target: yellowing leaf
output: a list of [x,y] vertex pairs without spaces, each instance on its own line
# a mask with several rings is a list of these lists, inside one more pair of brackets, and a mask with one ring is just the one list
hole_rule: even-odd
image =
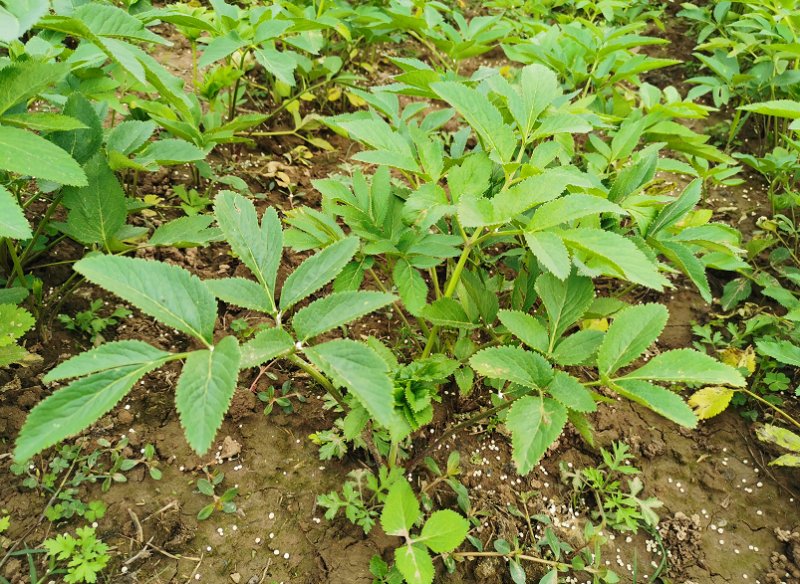
[[688,400],[689,404],[693,407],[698,418],[703,419],[709,419],[719,414],[725,410],[729,404],[734,393],[732,389],[726,387],[716,386],[710,386],[701,389],[694,393]]
[[358,108],[366,106],[366,101],[362,98],[354,93],[350,92],[346,92],[345,95],[349,102],[351,106]]
[[693,227],[705,225],[711,220],[713,213],[712,209],[700,209],[689,212],[681,221],[676,224],[677,227]]
[[754,373],[756,366],[756,357],[754,349],[751,345],[744,350],[730,347],[720,352],[719,358],[722,362],[738,369],[747,369],[748,375]]
[[314,101],[315,97],[313,93],[309,92],[304,92],[304,93],[300,95],[299,99],[303,101],[309,102]]
[[338,86],[333,86],[328,89],[327,94],[327,100],[331,102],[337,101],[341,98],[342,94],[342,89]]
[[607,318],[600,318],[598,319],[584,319],[579,323],[579,327],[583,330],[595,330],[603,332],[607,331],[609,327],[609,322]]

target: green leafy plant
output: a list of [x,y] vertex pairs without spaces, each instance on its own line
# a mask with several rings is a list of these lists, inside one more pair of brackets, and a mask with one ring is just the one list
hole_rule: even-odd
[[97,582],[97,578],[110,561],[109,547],[96,536],[95,529],[90,527],[81,527],[76,530],[76,538],[69,534],[64,534],[45,540],[42,544],[50,561],[51,569],[49,574],[58,573],[53,571],[52,567],[58,565],[65,565],[63,572],[64,581],[68,583],[76,583],[85,582],[90,583]]
[[102,492],[107,492],[113,484],[127,481],[125,473],[140,465],[146,467],[151,478],[160,481],[161,475],[153,446],[149,444],[142,448],[139,456],[126,455],[129,448],[128,438],[122,438],[115,445],[103,438],[97,441],[99,448],[87,449],[85,443],[62,446],[53,457],[41,466],[17,463],[12,464],[11,471],[16,475],[24,475],[23,486],[40,491],[51,499],[44,511],[45,518],[55,522],[78,516],[91,522],[104,516],[106,507],[102,500],[86,501],[82,493],[88,485],[100,483]]
[[101,344],[104,340],[102,334],[107,328],[115,326],[123,319],[133,314],[124,307],[117,307],[107,316],[101,316],[99,313],[105,302],[101,299],[95,299],[90,304],[87,310],[77,312],[74,317],[63,314],[59,314],[58,318],[62,325],[68,330],[82,333],[90,338],[91,342],[95,344]]
[[196,484],[199,493],[213,499],[213,502],[201,508],[197,515],[197,519],[201,521],[207,519],[216,511],[221,511],[228,514],[236,513],[237,507],[234,500],[238,494],[238,488],[234,487],[230,488],[224,490],[221,495],[217,495],[216,491],[218,486],[220,486],[224,479],[225,474],[217,469],[209,473],[207,469],[203,469],[207,476],[198,480]]
[[783,428],[771,424],[767,424],[758,428],[756,434],[759,440],[766,443],[773,444],[788,452],[771,461],[769,465],[796,467],[800,466],[800,436],[797,434]]
[[32,357],[25,348],[18,344],[18,339],[34,326],[35,322],[31,314],[26,310],[13,304],[0,304],[0,368],[16,363],[20,363]]
[[434,581],[435,570],[430,553],[445,554],[453,551],[463,543],[469,531],[469,523],[462,515],[450,510],[437,510],[426,519],[419,533],[414,533],[414,527],[423,518],[419,502],[406,478],[400,478],[389,489],[381,515],[381,526],[386,534],[404,538],[404,545],[395,549],[394,555],[395,565],[408,584],[430,584]]
[[[638,475],[642,472],[630,463],[635,458],[630,454],[628,446],[621,442],[613,442],[610,451],[602,447],[600,451],[603,462],[595,467],[571,470],[563,462],[560,466],[562,479],[570,483],[575,491],[581,494],[591,494],[597,504],[592,513],[594,519],[600,521],[600,530],[605,526],[615,530],[636,532],[642,526],[651,531],[655,529],[659,519],[654,510],[662,506],[662,502],[653,497],[642,499],[640,495],[644,487]],[[623,479],[627,481],[627,490],[622,483]]]
[[[215,211],[219,223],[233,249],[256,276],[257,282],[237,277],[203,282],[180,267],[146,260],[98,255],[85,258],[74,266],[84,277],[117,295],[164,324],[189,335],[206,348],[182,353],[168,353],[137,340],[106,343],[63,363],[47,375],[47,381],[76,377],[80,378],[45,400],[32,412],[18,438],[15,456],[21,461],[86,427],[114,406],[143,375],[171,361],[186,360],[176,391],[176,404],[190,445],[201,454],[209,449],[235,389],[240,367],[254,367],[283,356],[309,373],[344,406],[344,399],[337,387],[347,387],[381,425],[390,426],[394,416],[386,365],[370,346],[350,340],[335,340],[306,347],[306,341],[394,301],[393,295],[375,292],[346,292],[329,295],[297,311],[291,320],[296,339],[284,327],[289,309],[334,278],[354,254],[358,243],[353,237],[334,244],[304,262],[285,282],[279,300],[275,296],[275,279],[282,251],[282,233],[276,212],[269,210],[260,226],[253,205],[242,196],[228,191],[217,196]],[[242,346],[232,335],[212,344],[217,304],[214,294],[229,303],[264,312],[274,318],[275,326],[263,330]],[[49,425],[52,416],[63,416],[60,427]],[[312,363],[303,360],[297,353],[305,353]],[[332,377],[330,382],[317,367]],[[75,410],[74,403],[81,403],[85,406]]]

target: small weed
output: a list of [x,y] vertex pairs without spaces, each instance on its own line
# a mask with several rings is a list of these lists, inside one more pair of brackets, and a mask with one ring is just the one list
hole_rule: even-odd
[[49,575],[56,573],[55,566],[62,566],[58,571],[64,575],[64,582],[69,584],[82,582],[93,583],[97,581],[97,576],[107,565],[110,559],[109,547],[96,536],[95,529],[90,527],[81,527],[76,530],[76,537],[66,534],[56,536],[43,542],[50,565]]
[[238,493],[238,488],[227,488],[221,495],[217,495],[216,491],[224,479],[224,473],[218,470],[210,472],[205,468],[206,477],[198,480],[196,484],[198,493],[213,498],[213,502],[203,507],[197,514],[197,519],[201,521],[208,519],[216,511],[221,511],[228,514],[236,513],[237,507],[234,500]]
[[[595,467],[572,470],[562,462],[560,466],[563,480],[571,484],[575,492],[581,495],[591,495],[597,504],[592,511],[592,517],[600,523],[601,529],[605,526],[618,531],[631,531],[635,533],[642,526],[653,529],[660,519],[654,510],[662,506],[662,502],[653,497],[645,499],[640,497],[644,487],[639,475],[641,471],[630,464],[634,457],[630,454],[629,447],[621,442],[613,442],[610,450],[601,449],[603,462]],[[627,489],[623,484],[623,478],[627,483]]]
[[131,315],[131,311],[123,307],[119,306],[114,309],[112,313],[107,316],[101,316],[100,312],[105,302],[101,299],[94,299],[87,310],[78,312],[74,317],[64,314],[58,314],[58,321],[68,330],[80,333],[88,337],[94,345],[102,344],[105,340],[102,335],[105,330],[118,324],[125,318]]

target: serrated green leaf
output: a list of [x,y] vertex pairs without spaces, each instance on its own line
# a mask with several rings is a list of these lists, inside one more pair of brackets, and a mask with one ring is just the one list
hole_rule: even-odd
[[197,454],[202,455],[208,451],[227,411],[236,388],[238,378],[240,359],[240,350],[238,342],[235,337],[229,336],[224,338],[211,349],[195,351],[190,353],[185,363],[176,387],[176,406],[187,441]]
[[170,353],[160,350],[145,342],[137,340],[124,340],[106,343],[74,356],[55,367],[43,377],[43,381],[48,383],[54,381],[83,376],[121,367],[142,366],[152,362],[159,361],[169,357]]
[[562,339],[556,346],[552,354],[553,360],[560,365],[565,366],[573,366],[583,364],[589,360],[597,351],[604,338],[604,333],[597,330],[588,329],[576,332]]
[[612,374],[619,369],[631,363],[645,351],[651,344],[657,340],[667,323],[669,316],[668,310],[661,304],[645,304],[626,308],[618,313],[609,327],[598,352],[597,363],[600,374],[607,376]]
[[778,340],[758,339],[756,343],[759,353],[771,357],[784,364],[800,367],[800,347],[787,340]]
[[139,163],[146,166],[150,163],[156,163],[163,166],[170,166],[203,160],[207,157],[207,152],[191,143],[181,139],[162,139],[157,141],[149,143],[139,154],[134,160]]
[[432,560],[428,552],[423,546],[417,545],[406,545],[395,549],[395,564],[405,580],[409,584],[432,584],[434,578],[435,572]]
[[28,297],[30,293],[26,288],[20,286],[16,286],[11,288],[0,288],[0,304],[18,304]]
[[427,520],[422,529],[420,537],[414,541],[424,543],[428,548],[437,553],[446,553],[455,550],[465,539],[470,527],[469,523],[462,515],[451,510],[440,510],[434,512]]
[[621,379],[612,384],[612,389],[622,396],[648,408],[670,420],[686,427],[693,428],[697,426],[697,418],[691,408],[679,395],[672,391],[641,380],[631,379]]
[[3,22],[0,32],[0,41],[6,43],[10,43],[22,37],[42,16],[46,14],[50,7],[50,0],[17,0],[14,2],[5,2],[5,8],[0,8],[2,15]]
[[518,338],[529,347],[543,353],[547,353],[548,345],[548,336],[547,331],[544,326],[533,316],[520,311],[508,310],[500,310],[498,313],[499,320],[514,336]]
[[275,303],[275,282],[283,248],[283,236],[280,221],[275,210],[271,208],[266,210],[259,225],[256,211],[252,202],[241,195],[228,191],[222,191],[216,196],[214,209],[216,218],[232,249],[266,290],[271,299],[272,306],[277,310]]
[[677,349],[657,355],[640,368],[618,379],[621,380],[652,380],[676,383],[689,383],[730,385],[736,387],[743,387],[747,383],[738,371],[732,367],[722,363],[707,355],[691,349]]
[[653,246],[690,278],[697,288],[704,300],[709,303],[712,301],[712,294],[708,280],[705,272],[706,268],[704,264],[697,258],[688,246],[672,241],[653,241]]
[[552,381],[548,387],[548,390],[551,396],[571,410],[586,413],[596,411],[596,405],[590,392],[582,385],[578,379],[562,371],[557,371],[554,376]]
[[399,477],[391,486],[386,497],[381,515],[381,526],[387,535],[402,536],[407,535],[421,516],[420,506],[411,486],[404,477]]
[[661,231],[672,226],[684,217],[699,203],[702,191],[702,179],[696,179],[687,186],[678,198],[660,210],[658,214],[648,227],[646,235],[649,237],[654,237]]
[[20,240],[24,239],[28,239],[32,237],[30,226],[21,208],[11,193],[2,186],[0,186],[0,237],[7,237]]
[[348,237],[334,243],[307,259],[293,272],[287,278],[281,291],[280,304],[281,310],[285,310],[318,290],[336,277],[355,254],[359,246],[359,239],[354,237]]
[[542,274],[536,281],[535,288],[546,308],[549,322],[550,334],[550,351],[555,345],[555,341],[571,326],[581,318],[591,304],[594,298],[594,289],[591,279],[572,275],[567,280],[562,281],[550,274]]
[[557,401],[547,398],[524,396],[516,401],[509,409],[506,419],[506,424],[512,435],[513,458],[519,472],[522,476],[528,473],[536,466],[550,446],[557,440],[566,424],[567,420],[567,410]]
[[151,121],[146,121],[128,120],[120,123],[110,130],[106,142],[106,149],[110,152],[119,152],[126,156],[132,154],[146,143],[155,131],[158,125]]
[[393,385],[388,375],[387,365],[373,349],[361,343],[347,339],[339,339],[304,349],[306,354],[313,364],[323,371],[338,387],[344,387],[357,398],[377,422],[388,429],[394,421],[394,406]]
[[85,164],[98,154],[103,138],[102,122],[90,101],[80,93],[76,92],[70,95],[63,109],[63,114],[73,117],[83,123],[86,127],[65,131],[57,131],[50,134],[48,139],[71,155],[80,164]]
[[214,220],[210,215],[196,215],[177,218],[161,225],[155,230],[149,240],[150,245],[161,246],[185,247],[200,246],[221,239],[221,229],[210,227]]
[[554,233],[546,232],[526,232],[524,236],[530,250],[541,264],[556,277],[562,280],[566,279],[569,275],[571,270],[571,263],[569,254],[567,249],[560,237]]
[[431,84],[431,89],[442,99],[454,107],[476,132],[487,149],[495,151],[502,162],[509,162],[513,156],[517,143],[512,127],[504,123],[502,116],[495,106],[483,95],[476,90],[454,81],[444,81]]
[[486,377],[508,381],[532,388],[544,388],[549,384],[553,376],[552,366],[539,354],[526,350],[520,347],[505,346],[501,347],[492,347],[478,352],[470,358],[470,364],[475,371]]
[[402,258],[398,260],[393,269],[393,280],[405,307],[412,315],[418,316],[426,304],[428,292],[428,287],[424,279],[416,269],[415,270],[406,259]]
[[115,175],[108,165],[104,156],[98,154],[87,163],[84,168],[89,184],[84,187],[65,187],[63,203],[69,209],[65,231],[72,238],[86,245],[101,243],[108,246],[117,232],[125,222],[127,214],[124,192]]
[[129,302],[147,314],[166,325],[203,340],[208,344],[212,343],[217,306],[212,294],[199,278],[179,267],[164,263],[137,258],[97,255],[83,258],[73,268],[90,281]]
[[242,345],[240,367],[247,368],[259,366],[283,354],[289,353],[294,347],[294,339],[282,328],[276,327],[260,331],[251,339]]
[[24,103],[64,77],[69,71],[69,66],[65,63],[44,63],[35,59],[14,61],[0,70],[0,116],[16,106]]
[[16,344],[11,345],[0,346],[0,367],[6,367],[13,364],[24,362],[31,354],[24,348]]
[[113,408],[130,390],[137,380],[161,365],[162,360],[144,364],[125,366],[92,374],[74,381],[66,387],[57,391],[38,404],[30,413],[17,439],[14,454],[16,461],[26,461],[34,455],[66,438],[79,433]]
[[[64,185],[85,186],[87,181],[84,171],[80,166],[66,151],[45,139],[31,132],[13,127],[0,125],[0,169],[18,174],[51,181]],[[41,160],[47,160],[48,164],[42,164]]]
[[660,274],[656,266],[633,242],[619,234],[594,228],[565,229],[560,234],[566,245],[576,253],[580,253],[584,256],[583,260],[590,268],[598,270],[605,275],[620,278],[658,290],[662,290],[669,283],[664,276]]
[[238,277],[204,280],[204,283],[217,298],[227,303],[244,308],[266,313],[272,312],[274,308],[273,304],[266,290],[254,281]]
[[597,196],[582,194],[570,194],[546,203],[537,208],[526,227],[526,231],[535,232],[544,230],[585,217],[605,213],[612,213],[620,215],[627,215],[626,211],[614,203]]
[[6,346],[12,344],[34,326],[35,320],[31,314],[26,310],[12,304],[0,304],[0,347]]
[[474,328],[478,325],[472,322],[459,302],[452,298],[443,297],[436,300],[432,303],[425,306],[421,311],[420,315],[434,324],[434,325],[452,328]]
[[765,115],[792,119],[796,119],[800,118],[800,101],[781,99],[750,104],[740,107],[739,109]]
[[44,112],[28,112],[20,114],[7,114],[2,117],[2,123],[21,128],[37,131],[47,132],[85,129],[88,127],[76,118],[66,115]]
[[299,340],[303,341],[348,323],[358,318],[394,302],[398,298],[394,295],[373,291],[351,291],[334,293],[326,297],[316,300],[309,305],[297,311],[292,320],[292,325],[297,335]]

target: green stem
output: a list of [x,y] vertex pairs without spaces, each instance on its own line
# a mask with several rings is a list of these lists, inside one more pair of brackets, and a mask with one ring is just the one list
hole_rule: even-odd
[[[21,286],[25,286],[25,276],[19,256],[17,255],[15,245],[9,238],[5,238],[7,246],[13,265],[14,272],[19,280]],[[7,288],[12,286],[14,279],[10,277],[7,283]]]
[[745,388],[739,389],[739,390],[756,400],[760,402],[769,407],[778,413],[794,426],[800,429],[800,423],[796,420],[790,415],[782,409],[766,400],[752,391]]
[[51,217],[60,203],[64,195],[63,190],[55,197],[42,218],[38,223],[32,237],[20,256],[22,264],[27,260],[28,256],[39,236],[48,224]]
[[[432,443],[425,450],[432,451],[447,438],[461,430],[472,426],[479,422],[508,408],[518,399],[524,396],[517,396],[509,399],[501,404],[478,412],[467,419],[453,426],[445,431]],[[409,469],[413,469],[421,461],[423,453],[421,451],[409,465]],[[524,395],[530,395],[530,391]]]
[[341,392],[313,365],[294,353],[288,357],[290,361],[312,377],[316,381],[330,394],[344,411],[348,409]]
[[[571,569],[569,564],[552,560],[546,560],[546,559],[515,552],[508,553],[494,552],[489,551],[479,552],[456,552],[451,554],[452,556],[469,558],[472,557],[501,557],[528,561],[553,567],[558,570],[563,571]],[[594,568],[584,567],[583,570],[589,573],[595,573]]]
[[389,469],[395,468],[397,465],[398,453],[399,449],[399,445],[397,441],[392,441],[391,444],[390,449],[387,460]]
[[[443,298],[451,298],[455,292],[462,273],[473,247],[479,239],[482,231],[479,227],[473,234],[471,238],[467,241],[459,259],[444,291]],[[435,340],[440,328],[438,325],[431,328],[422,356],[423,359],[429,357],[432,351]]]

